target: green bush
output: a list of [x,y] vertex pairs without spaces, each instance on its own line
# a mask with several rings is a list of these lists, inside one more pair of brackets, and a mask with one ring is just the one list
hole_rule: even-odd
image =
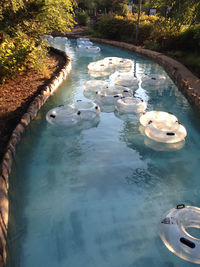
[[[102,15],[99,19],[94,29],[96,30],[97,34],[105,38],[134,43],[135,42],[136,30],[137,18],[137,14],[130,14],[130,13],[126,16],[119,16],[111,13],[107,15]],[[141,15],[141,19],[139,29],[139,43],[143,45],[143,41],[149,38],[154,24],[158,17],[148,16],[143,13]]]
[[200,51],[200,25],[194,25],[186,28],[180,33],[179,38],[177,41],[177,48],[183,50],[185,50]]
[[84,26],[85,26],[89,23],[90,19],[90,18],[87,13],[83,12],[81,12],[77,14],[77,21],[79,25]]
[[10,38],[8,35],[4,36],[4,40],[0,43],[0,82],[9,77],[11,77],[18,72],[26,69],[30,67],[34,67],[36,69],[40,69],[39,63],[37,63],[42,61],[40,60],[46,56],[45,48],[43,44],[38,44],[36,45],[35,41],[31,39],[26,35],[24,34],[18,33],[17,37]]

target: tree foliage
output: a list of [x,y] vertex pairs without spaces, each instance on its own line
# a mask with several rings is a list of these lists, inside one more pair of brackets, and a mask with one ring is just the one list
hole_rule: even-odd
[[200,21],[200,1],[198,0],[152,0],[153,5],[157,8],[160,14],[161,15],[165,17],[169,17],[176,21],[178,23],[190,25],[192,24],[199,23]]
[[126,8],[127,4],[127,0],[90,0],[78,0],[78,4],[79,8],[86,10],[91,9],[95,9],[104,11],[106,9],[107,12],[114,12],[120,14],[122,14]]
[[59,32],[64,33],[72,28],[74,24],[74,8],[76,5],[76,0],[0,0],[0,75],[0,82],[4,76],[9,76],[28,67],[38,66],[38,62],[42,60],[43,55],[46,55],[45,47],[40,37],[45,33],[50,33]]
[[70,29],[73,25],[74,19],[74,14],[73,10],[76,2],[69,0],[6,0],[1,3],[1,11],[0,30],[3,30],[11,34],[19,30],[33,37],[44,33],[48,33],[54,31],[65,32]]

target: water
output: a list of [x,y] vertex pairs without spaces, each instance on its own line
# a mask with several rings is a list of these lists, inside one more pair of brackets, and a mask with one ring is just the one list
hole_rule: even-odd
[[158,110],[169,111],[175,114],[186,128],[188,133],[185,144],[182,149],[170,151],[160,151],[152,145],[148,146],[143,135],[139,132],[139,123],[121,119],[112,112],[108,113],[101,113],[101,119],[98,126],[79,132],[74,132],[67,135],[65,131],[52,130],[46,121],[45,116],[48,110],[62,104],[67,104],[79,99],[86,100],[83,95],[82,84],[91,78],[86,71],[88,63],[107,56],[118,56],[135,60],[136,64],[136,73],[139,78],[144,73],[165,73],[163,68],[149,60],[123,50],[109,46],[100,45],[102,52],[94,58],[78,56],[74,51],[75,40],[68,52],[72,57],[73,69],[68,79],[48,101],[28,128],[20,145],[10,179],[9,199],[10,203],[8,246],[8,260],[7,267],[120,267],[154,267],[176,267],[197,266],[192,263],[184,261],[173,254],[164,246],[158,234],[158,225],[163,214],[180,203],[188,205],[200,206],[200,190],[199,175],[200,171],[199,156],[200,144],[199,140],[200,124],[200,115],[192,109],[185,98],[171,81],[161,90],[145,90],[140,87],[135,94],[148,101],[148,110]]

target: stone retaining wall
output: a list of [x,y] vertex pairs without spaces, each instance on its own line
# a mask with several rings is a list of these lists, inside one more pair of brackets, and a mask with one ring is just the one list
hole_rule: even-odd
[[[90,37],[89,36],[90,40],[98,42],[127,49],[145,56],[150,58],[157,62],[158,63],[163,66],[166,71],[178,87],[183,93],[187,98],[190,103],[194,105],[199,109],[200,109],[200,79],[190,72],[184,65],[177,61],[161,53],[154,51],[153,51],[136,46],[132,44],[104,39]],[[67,36],[71,38],[78,38],[83,37],[83,36],[72,34],[68,34]]]
[[6,152],[4,156],[1,164],[0,173],[0,267],[5,266],[6,258],[6,247],[7,231],[8,223],[9,203],[8,198],[9,180],[9,176],[11,171],[12,163],[15,157],[16,149],[17,144],[20,142],[22,135],[26,128],[29,124],[36,116],[41,107],[46,101],[55,91],[62,83],[67,77],[71,70],[71,61],[64,52],[53,48],[51,48],[54,52],[61,55],[65,58],[65,62],[64,66],[60,69],[59,73],[52,79],[48,85],[44,87],[40,93],[32,102],[29,106],[26,112],[22,117],[19,123],[14,130],[9,141]]

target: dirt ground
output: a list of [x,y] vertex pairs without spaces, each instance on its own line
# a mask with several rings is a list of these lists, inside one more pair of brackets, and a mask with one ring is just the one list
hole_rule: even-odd
[[11,80],[9,80],[3,84],[0,84],[0,163],[5,152],[6,147],[9,140],[12,132],[20,120],[22,116],[26,111],[31,101],[41,92],[42,86],[48,83],[49,79],[53,77],[59,70],[63,66],[64,62],[64,58],[62,56],[58,55],[53,52],[50,52],[50,56],[47,60],[48,68],[48,73],[40,73],[34,70],[25,71],[18,74]]

